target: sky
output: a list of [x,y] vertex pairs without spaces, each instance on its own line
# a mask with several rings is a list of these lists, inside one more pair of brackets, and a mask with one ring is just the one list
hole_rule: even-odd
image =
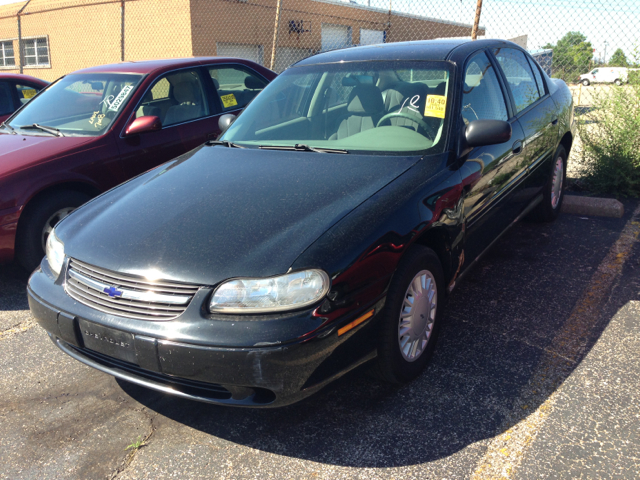
[[[636,47],[640,49],[640,0],[483,0],[483,5],[480,24],[486,28],[486,38],[511,38],[522,35],[528,35],[528,49],[533,50],[538,49],[548,43],[554,44],[569,31],[578,31],[584,34],[596,50],[595,57],[599,59],[603,57],[605,48],[608,59],[617,48],[622,48],[628,58]],[[469,24],[474,22],[477,0],[391,0],[392,9],[394,10]],[[388,9],[390,0],[354,0],[358,3]]]

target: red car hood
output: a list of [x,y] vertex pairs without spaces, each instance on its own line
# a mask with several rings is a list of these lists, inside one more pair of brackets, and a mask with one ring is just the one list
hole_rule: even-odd
[[78,148],[95,140],[95,137],[69,137],[39,136],[25,136],[18,134],[3,134],[0,134],[0,178],[20,170],[40,164],[78,150]]

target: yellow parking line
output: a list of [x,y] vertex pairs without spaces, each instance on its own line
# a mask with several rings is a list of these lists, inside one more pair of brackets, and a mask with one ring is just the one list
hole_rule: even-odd
[[[527,448],[531,445],[552,410],[556,400],[559,386],[567,377],[584,355],[585,344],[607,300],[614,282],[620,275],[625,262],[640,234],[640,206],[637,207],[628,223],[592,277],[589,284],[562,328],[554,338],[549,348],[540,361],[528,385],[524,388],[502,427],[504,432],[493,438],[483,458],[479,461],[471,478],[475,480],[486,479],[507,479],[514,478],[514,472],[522,460]],[[534,405],[539,405],[536,409],[528,413]]]

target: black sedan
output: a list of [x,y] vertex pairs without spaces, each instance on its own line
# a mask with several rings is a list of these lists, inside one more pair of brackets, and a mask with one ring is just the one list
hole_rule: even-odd
[[541,221],[555,220],[561,208],[567,159],[575,133],[572,97],[563,81],[550,79],[527,53],[511,42],[485,40],[470,42],[456,40],[402,43],[352,48],[317,55],[295,64],[266,87],[237,119],[228,116],[220,119],[228,128],[223,136],[103,194],[62,220],[48,238],[46,259],[28,281],[31,311],[56,345],[71,357],[109,374],[157,390],[201,401],[238,406],[280,406],[301,400],[357,366],[369,363],[380,378],[395,383],[408,382],[421,373],[433,353],[446,297],[486,249],[517,220],[526,216]]

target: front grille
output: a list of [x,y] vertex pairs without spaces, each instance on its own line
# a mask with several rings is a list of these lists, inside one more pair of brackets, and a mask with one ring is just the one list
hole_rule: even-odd
[[199,288],[198,286],[162,281],[149,281],[139,277],[119,273],[92,266],[74,259],[70,259],[65,288],[67,294],[79,302],[100,311],[129,318],[148,320],[169,320],[175,318],[184,312]]

